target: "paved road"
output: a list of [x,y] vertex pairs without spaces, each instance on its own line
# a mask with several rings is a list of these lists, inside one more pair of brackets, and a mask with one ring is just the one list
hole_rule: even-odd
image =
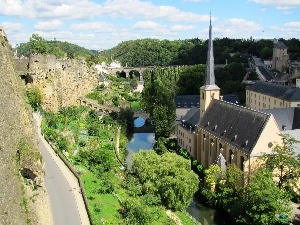
[[42,136],[40,132],[40,118],[37,114],[33,114],[33,119],[36,130],[36,134],[38,138],[39,142],[39,147],[43,156],[45,164],[45,179],[44,177],[45,184],[50,200],[53,218],[54,225],[90,225],[82,197],[79,191],[80,190],[79,185],[77,180],[67,167],[53,151],[49,145]]

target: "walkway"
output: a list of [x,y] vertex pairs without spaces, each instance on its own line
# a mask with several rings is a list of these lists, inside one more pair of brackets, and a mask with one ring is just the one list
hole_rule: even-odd
[[50,200],[53,218],[54,225],[65,225],[69,224],[76,225],[88,225],[90,224],[82,196],[80,193],[80,188],[77,179],[64,163],[60,159],[54,152],[48,143],[41,134],[41,127],[40,129],[41,120],[40,116],[35,113],[33,114],[34,124],[37,132],[36,132],[39,142],[39,147],[43,156],[45,164],[45,175],[44,180],[45,184]]

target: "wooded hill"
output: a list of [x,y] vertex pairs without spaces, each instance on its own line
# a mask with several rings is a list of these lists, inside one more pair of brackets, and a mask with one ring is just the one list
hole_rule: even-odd
[[[124,66],[132,67],[147,66],[192,65],[206,63],[208,44],[207,40],[194,39],[178,40],[173,41],[153,39],[147,38],[149,39],[144,39],[125,41],[114,47],[104,52],[103,55],[118,61]],[[260,40],[244,39],[214,38],[214,52],[215,64],[225,64],[227,59],[227,63],[238,62],[247,63],[252,54],[263,59],[271,59],[273,52],[273,40],[268,40],[264,39]],[[294,38],[289,40],[279,39],[279,40],[284,42],[288,48],[288,52],[291,60],[300,60],[300,40]]]
[[[207,40],[196,39],[174,40],[172,41],[147,38],[143,39],[125,41],[110,49],[102,52],[97,57],[98,51],[86,49],[75,44],[54,40],[48,41],[34,33],[27,43],[20,44],[16,49],[18,56],[22,56],[29,57],[30,54],[38,53],[47,54],[53,54],[58,58],[66,57],[73,58],[84,57],[89,64],[103,62],[110,63],[112,59],[120,62],[124,66],[132,67],[147,66],[193,65],[206,63],[208,44]],[[214,45],[214,54],[215,64],[222,64],[235,62],[240,63],[247,63],[249,58],[253,55],[257,56],[263,59],[271,59],[273,52],[273,40],[260,39],[262,40],[244,39],[215,38],[213,43]],[[291,60],[300,60],[300,40],[294,38],[288,40],[280,39],[288,48],[288,52]]]

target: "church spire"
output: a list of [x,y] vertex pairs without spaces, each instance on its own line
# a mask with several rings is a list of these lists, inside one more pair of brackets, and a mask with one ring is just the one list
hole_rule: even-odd
[[213,45],[212,34],[211,16],[211,12],[210,14],[210,21],[209,32],[208,49],[207,55],[206,70],[206,81],[205,85],[215,85],[214,65]]
[[214,65],[213,46],[212,35],[211,14],[210,15],[209,38],[208,43],[207,61],[206,64],[206,81],[204,86],[200,87],[200,117],[201,119],[203,115],[210,103],[212,99],[220,99],[220,88],[215,84]]

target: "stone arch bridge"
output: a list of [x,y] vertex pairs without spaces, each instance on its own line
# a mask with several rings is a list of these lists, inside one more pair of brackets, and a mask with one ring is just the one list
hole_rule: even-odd
[[[78,98],[77,100],[77,104],[79,105],[88,106],[88,107],[97,111],[102,111],[103,113],[120,112],[120,107],[124,107],[125,108],[129,106],[129,104],[124,104],[119,107],[113,106],[108,106],[100,104],[95,100],[87,98]],[[140,117],[146,120],[147,119],[149,118],[149,113],[146,112],[142,110],[139,110],[134,112],[134,118],[139,117]]]

